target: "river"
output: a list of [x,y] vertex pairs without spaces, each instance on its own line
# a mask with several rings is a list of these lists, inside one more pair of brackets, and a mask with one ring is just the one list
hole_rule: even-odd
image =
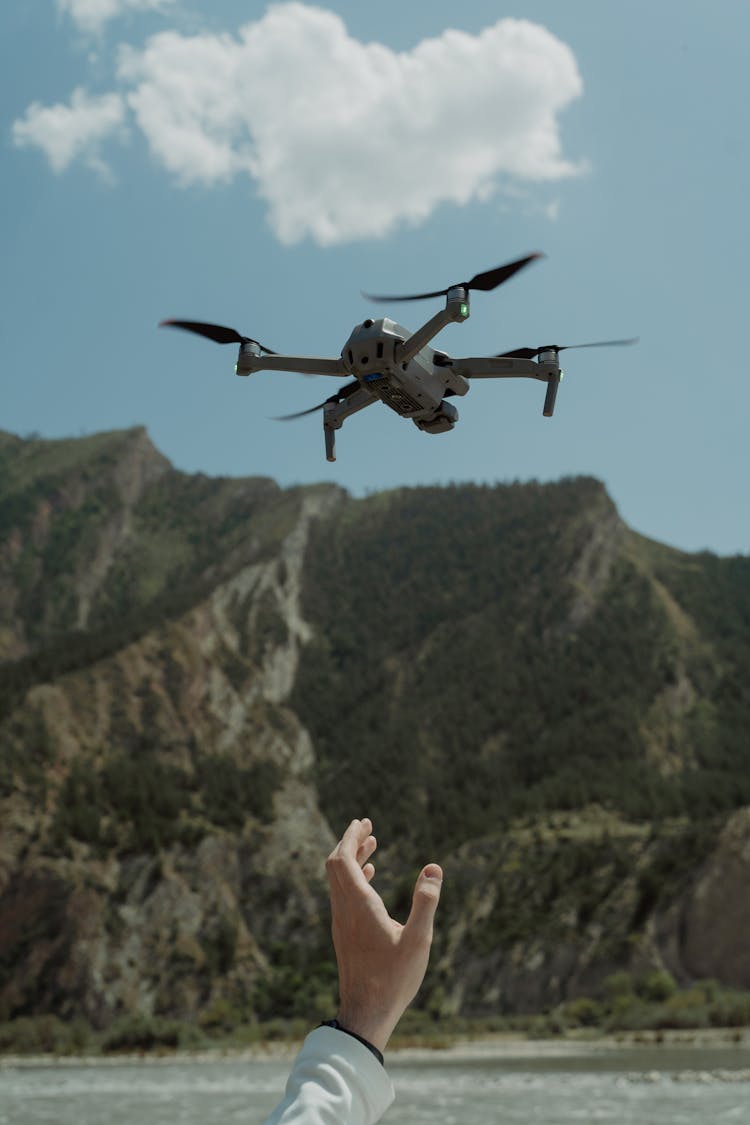
[[[453,1053],[415,1052],[396,1055],[388,1062],[398,1098],[384,1120],[390,1125],[565,1125],[579,1121],[620,1125],[750,1125],[750,1048],[613,1048],[537,1047],[530,1043],[516,1049],[491,1049]],[[290,1066],[288,1060],[188,1060],[184,1058],[117,1062],[0,1063],[0,1125],[238,1125],[259,1123],[278,1100]]]

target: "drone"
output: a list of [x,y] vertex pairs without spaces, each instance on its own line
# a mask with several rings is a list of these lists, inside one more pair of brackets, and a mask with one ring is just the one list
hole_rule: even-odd
[[277,419],[287,422],[322,410],[326,460],[336,461],[335,435],[348,417],[379,401],[429,435],[452,431],[460,415],[448,398],[466,396],[474,379],[501,378],[530,378],[547,384],[542,415],[552,417],[561,378],[559,353],[570,348],[625,346],[637,343],[637,339],[612,340],[586,344],[527,347],[490,356],[454,358],[429,344],[448,323],[460,323],[469,319],[471,291],[491,292],[542,255],[535,253],[476,275],[471,279],[437,291],[407,295],[362,295],[373,302],[401,302],[445,298],[445,306],[413,333],[390,318],[366,319],[353,329],[338,358],[282,355],[229,327],[194,321],[167,319],[160,325],[187,330],[221,344],[239,344],[235,374],[243,377],[265,369],[351,379],[322,402],[312,407]]

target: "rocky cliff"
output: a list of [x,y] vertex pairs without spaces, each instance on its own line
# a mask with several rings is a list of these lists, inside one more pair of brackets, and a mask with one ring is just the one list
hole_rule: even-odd
[[414,489],[356,501],[329,485],[283,490],[264,478],[214,479],[177,473],[139,430],[47,443],[0,434],[0,956],[0,1019],[48,1011],[106,1026],[124,1012],[197,1018],[207,1026],[293,1013],[313,1019],[331,1011],[334,983],[322,862],[340,828],[353,815],[371,814],[386,845],[377,877],[394,910],[407,910],[411,868],[429,857],[442,861],[448,874],[433,964],[422,998],[432,1012],[530,1011],[600,989],[612,971],[667,969],[682,982],[708,977],[750,989],[745,888],[750,878],[750,801],[743,664],[750,642],[750,562],[681,554],[642,540],[623,525],[600,484],[588,480],[490,489]]

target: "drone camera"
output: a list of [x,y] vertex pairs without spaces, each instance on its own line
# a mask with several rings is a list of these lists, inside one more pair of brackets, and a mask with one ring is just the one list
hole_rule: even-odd
[[413,419],[415,426],[424,432],[434,434],[447,432],[453,429],[459,417],[457,409],[451,404],[443,401],[440,407],[430,419]]

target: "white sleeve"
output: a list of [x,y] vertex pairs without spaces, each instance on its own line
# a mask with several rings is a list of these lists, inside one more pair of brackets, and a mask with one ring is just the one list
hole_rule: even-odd
[[284,1097],[262,1125],[372,1125],[380,1119],[394,1099],[393,1087],[383,1066],[367,1048],[350,1035],[329,1027],[319,1027],[308,1035],[295,1061],[287,1083]]

